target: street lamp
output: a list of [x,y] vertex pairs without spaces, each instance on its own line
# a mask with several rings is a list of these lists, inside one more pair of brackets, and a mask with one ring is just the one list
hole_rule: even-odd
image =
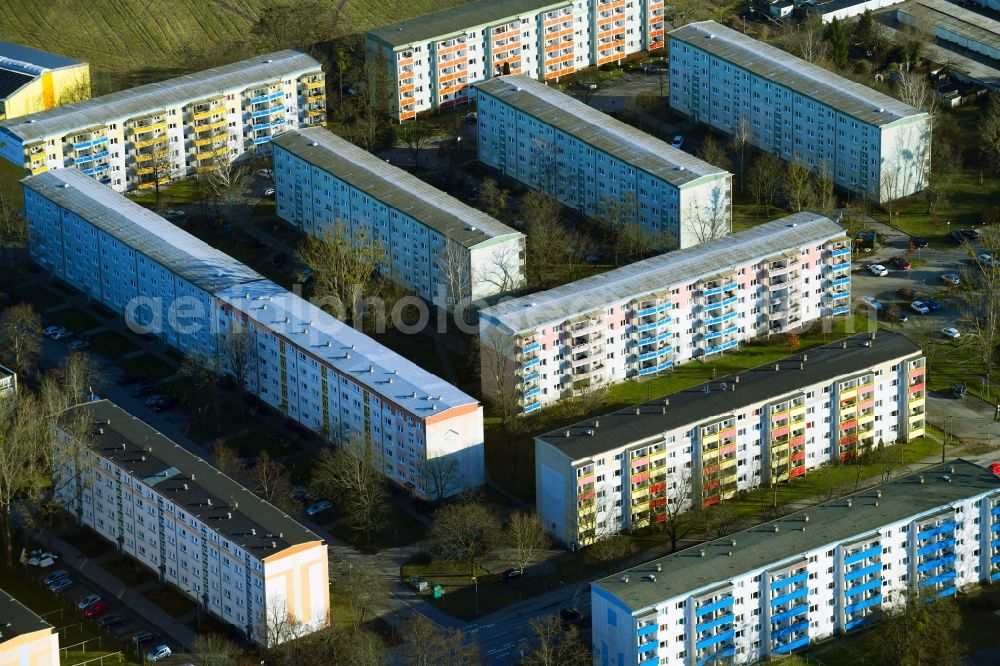
[[479,614],[478,591],[478,578],[474,574],[471,578],[474,584],[475,594],[475,610],[477,617]]

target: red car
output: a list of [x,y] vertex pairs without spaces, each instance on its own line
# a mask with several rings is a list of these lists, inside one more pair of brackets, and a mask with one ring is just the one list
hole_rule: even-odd
[[93,619],[98,618],[106,614],[109,610],[109,606],[107,602],[102,600],[99,600],[86,607],[84,611],[84,617],[88,619]]
[[989,471],[996,475],[1000,475],[1000,463],[993,463],[988,466]]
[[890,264],[895,268],[899,270],[908,270],[912,267],[909,261],[902,257],[895,257],[890,260]]

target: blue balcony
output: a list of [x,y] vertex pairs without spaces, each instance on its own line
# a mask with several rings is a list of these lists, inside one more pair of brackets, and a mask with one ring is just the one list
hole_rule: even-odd
[[831,256],[835,257],[847,255],[851,254],[851,248],[847,247],[847,248],[836,249],[831,251]]
[[706,333],[704,336],[704,340],[709,340],[713,339],[729,334],[735,333],[739,330],[737,326],[731,326],[726,328],[719,331]]
[[773,608],[773,606],[781,605],[793,600],[805,597],[808,593],[808,587],[803,587],[801,588],[771,599],[770,604]]
[[703,639],[697,642],[695,647],[698,651],[724,641],[733,639],[735,635],[735,631],[731,629],[729,631],[723,632]]
[[830,298],[833,300],[838,300],[846,298],[850,298],[851,292],[846,290],[845,292],[833,294]]
[[523,363],[522,367],[527,368],[531,367],[540,363],[540,359],[538,358],[534,358]]
[[922,573],[953,563],[957,557],[953,554],[947,556],[925,562],[917,566],[917,570]]
[[109,142],[107,137],[103,137],[101,138],[95,139],[88,141],[73,144],[73,150],[82,150],[92,146],[100,145],[100,144]]
[[918,582],[918,587],[924,587],[947,581],[952,580],[956,577],[956,572],[952,571],[949,571],[934,577],[922,580]]
[[705,326],[709,326],[717,324],[722,322],[727,321],[739,316],[739,311],[735,311],[719,317],[718,317],[701,320],[701,324]]
[[637,331],[642,332],[650,330],[664,326],[672,322],[672,317],[666,317],[658,320],[654,322],[637,326],[636,329]]
[[849,556],[845,558],[845,565],[849,565],[862,560],[882,555],[882,545],[877,545]]
[[529,413],[535,411],[541,407],[541,403],[536,402],[525,406],[523,410],[524,413]]
[[735,296],[724,299],[724,300],[715,303],[708,304],[703,306],[703,311],[713,311],[721,308],[726,306],[734,304],[738,302],[739,298]]
[[710,289],[704,291],[702,295],[706,297],[715,295],[721,293],[725,291],[730,291],[735,289],[739,286],[736,282],[732,282],[717,288]]
[[637,343],[641,346],[658,342],[668,339],[672,336],[672,332],[666,332],[655,336],[644,338],[637,339]]
[[995,549],[1000,547],[1000,539],[995,539],[991,541],[991,547]]
[[656,358],[661,353],[658,351],[652,351],[654,352],[649,352],[638,355],[638,360],[641,361],[650,360]]
[[283,92],[279,91],[268,95],[254,98],[250,98],[250,103],[253,104],[261,103],[276,99],[283,97]]
[[670,309],[673,305],[670,303],[665,303],[660,305],[647,308],[638,311],[636,314],[640,317],[646,316]]
[[1000,506],[998,506],[991,509],[991,515],[995,516],[1000,515]]
[[831,280],[831,284],[834,286],[839,286],[848,284],[851,282],[851,278],[849,277],[840,278]]
[[654,656],[650,658],[643,661],[639,663],[639,666],[656,666],[659,662],[658,657]]
[[870,621],[872,617],[866,616],[849,621],[845,623],[845,630],[849,631],[862,625]]
[[801,631],[806,631],[809,625],[808,621],[803,621],[783,629],[772,632],[772,639],[779,639],[785,636]]
[[529,353],[540,349],[540,344],[536,342],[528,345],[521,348],[521,353]]
[[262,137],[254,138],[253,140],[253,144],[256,145],[267,143],[270,141],[270,136],[265,136],[267,137]]
[[865,576],[879,572],[881,569],[881,563],[877,563],[845,574],[845,581],[852,581]]
[[525,383],[536,380],[540,378],[540,373],[533,373],[526,375],[522,378]]
[[957,591],[955,586],[944,588],[937,593],[936,598],[955,596]]
[[637,636],[641,637],[649,635],[654,633],[658,630],[658,626],[655,622],[653,623],[641,628],[637,632]]
[[832,310],[832,314],[835,315],[844,314],[849,313],[850,309],[847,305],[842,307],[839,307]]
[[880,589],[883,583],[882,578],[876,578],[876,579],[848,588],[845,592],[845,597],[849,598],[874,589]]
[[949,547],[953,547],[956,543],[955,538],[949,538],[929,544],[920,548],[917,552],[918,556],[926,555]]
[[851,262],[845,262],[847,263],[834,264],[831,266],[832,270],[837,271],[849,271],[851,267]]
[[774,648],[773,653],[782,654],[790,652],[799,648],[807,646],[809,643],[809,639],[808,635]]
[[668,360],[655,366],[647,368],[640,369],[639,374],[641,376],[653,374],[667,369],[673,366],[673,360]]
[[804,614],[808,612],[808,604],[803,604],[784,612],[775,614],[771,616],[771,622],[776,623]]
[[712,603],[701,608],[696,611],[696,617],[700,617],[704,615],[720,609],[732,606],[734,602],[733,597],[728,597]]
[[991,525],[991,531],[994,532],[1000,531],[1000,523],[995,523]]
[[524,392],[523,396],[527,397],[531,397],[540,393],[540,389],[536,387]]
[[100,166],[83,170],[84,173],[88,175],[93,175],[97,174],[102,173],[110,169],[110,165],[105,164]]
[[950,521],[933,528],[928,529],[918,533],[917,538],[920,540],[924,540],[943,533],[955,531],[956,526],[955,522]]
[[96,153],[82,157],[74,158],[74,164],[78,165],[89,162],[106,157],[110,154],[107,150]]
[[639,645],[638,650],[639,654],[641,655],[646,652],[654,651],[659,643],[655,639],[647,643]]
[[991,574],[990,578],[991,582],[995,582],[1000,579],[1000,572],[996,572]]
[[879,604],[882,602],[882,595],[877,595],[871,598],[845,607],[845,613],[849,615]]
[[696,632],[700,633],[721,625],[733,623],[734,616],[731,612],[730,614],[724,615],[711,621],[696,625]]
[[707,657],[702,658],[697,661],[698,666],[704,666],[718,660],[726,659],[735,655],[735,647],[730,646]]
[[1000,555],[996,555],[991,558],[991,564],[996,565],[1000,562]]

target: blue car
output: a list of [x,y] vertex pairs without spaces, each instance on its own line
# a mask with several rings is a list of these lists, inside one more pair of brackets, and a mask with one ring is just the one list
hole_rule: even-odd
[[923,300],[924,304],[932,311],[936,311],[942,309],[942,304],[934,299],[930,297],[925,297]]

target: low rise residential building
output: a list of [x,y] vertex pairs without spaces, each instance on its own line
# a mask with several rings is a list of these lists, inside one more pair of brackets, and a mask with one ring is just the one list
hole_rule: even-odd
[[352,236],[360,232],[380,244],[386,253],[381,273],[436,305],[448,308],[461,301],[470,302],[505,294],[524,287],[524,235],[322,128],[313,128],[282,133],[274,141],[274,167],[277,215],[306,234],[320,235],[340,222]]
[[782,656],[825,639],[876,623],[886,613],[916,599],[927,600],[955,595],[958,591],[996,580],[1000,574],[1000,543],[994,537],[1000,526],[1000,479],[982,467],[960,459],[941,464],[631,568],[591,583],[592,633],[595,666],[619,664],[694,666],[714,662],[750,663]]
[[925,189],[930,162],[932,124],[930,114],[713,21],[686,24],[670,33],[670,108],[726,134],[741,133],[756,147],[830,178],[838,186],[879,202],[897,199]]
[[55,628],[8,593],[0,588],[0,666],[59,666],[61,662],[59,655],[59,635]]
[[841,21],[860,15],[867,11],[873,12],[904,1],[905,0],[828,0],[819,3],[814,6],[807,6],[806,10],[809,14],[818,16],[823,23],[831,23],[834,19]]
[[55,426],[56,446],[73,436],[60,425],[82,414],[94,424],[87,450],[77,466],[60,469],[59,498],[76,519],[109,541],[118,551],[140,561],[160,578],[195,600],[204,611],[243,632],[249,640],[267,647],[326,627],[329,620],[328,546],[320,537],[206,462],[106,399],[72,407]]
[[476,85],[479,161],[590,217],[607,217],[607,209],[622,211],[606,221],[612,224],[639,223],[661,246],[685,248],[717,238],[731,232],[731,174],[611,117],[566,94],[523,75],[499,77]]
[[30,114],[65,104],[80,101],[90,96],[90,71],[88,63],[64,56],[43,51],[19,44],[0,41],[0,121]]
[[741,342],[760,336],[791,331],[810,321],[850,312],[851,244],[842,226],[821,215],[804,211],[693,247],[658,256],[543,292],[507,301],[481,310],[479,328],[484,395],[515,400],[521,412],[528,413],[566,397],[633,378],[651,376],[693,359],[702,359],[737,348]]
[[150,333],[185,354],[217,358],[231,371],[233,328],[244,329],[253,339],[252,350],[242,356],[241,371],[250,391],[285,415],[337,443],[360,439],[370,450],[372,462],[397,484],[421,498],[437,499],[483,485],[483,413],[478,401],[396,353],[128,199],[75,170],[57,170],[24,179],[25,212],[31,232],[30,256],[54,275],[124,317],[132,329]]
[[1000,22],[983,14],[944,0],[910,0],[896,10],[896,17],[901,25],[915,27],[928,31],[941,40],[995,61],[1000,60]]
[[268,151],[271,137],[285,129],[324,123],[325,119],[325,79],[319,62],[300,51],[286,50],[175,78],[117,92],[0,123],[0,156],[32,173],[74,167],[118,191],[154,188],[175,178],[208,172],[225,162],[254,151]]
[[732,498],[737,492],[787,481],[828,463],[852,460],[886,444],[909,441],[925,433],[926,364],[920,348],[900,334],[882,331],[876,334],[862,334],[608,414],[601,415],[535,438],[536,495],[538,515],[556,539],[570,547],[584,546],[605,536],[664,521],[668,514],[689,505],[706,506]]
[[10,397],[17,392],[17,374],[12,370],[1,365],[0,366],[0,398]]
[[365,38],[368,65],[383,81],[391,114],[401,122],[414,118],[418,112],[448,107],[469,102],[469,85],[503,74],[523,74],[539,80],[554,80],[590,66],[623,61],[628,54],[665,48],[665,6],[663,0],[639,0],[627,3],[617,0],[476,0],[468,3],[369,31]]

